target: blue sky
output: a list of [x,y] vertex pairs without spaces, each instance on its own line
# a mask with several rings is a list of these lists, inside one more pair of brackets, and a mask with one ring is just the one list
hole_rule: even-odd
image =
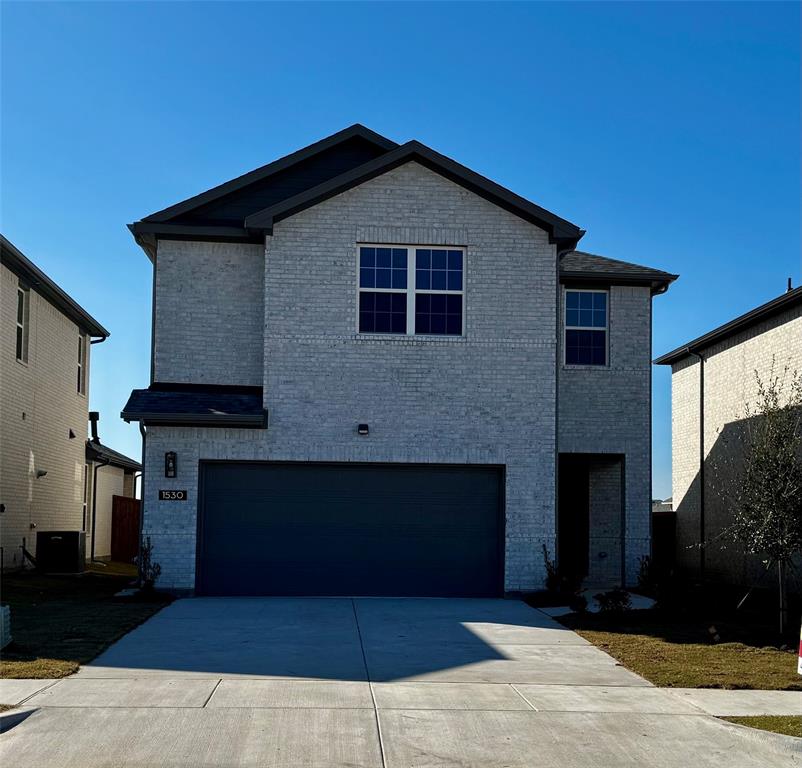
[[[794,3],[382,4],[140,3],[2,3],[2,177],[2,231],[113,333],[107,343],[94,347],[90,405],[101,412],[101,437],[111,446],[138,457],[139,431],[117,417],[131,389],[149,384],[150,264],[124,225],[359,121],[400,142],[414,137],[587,229],[582,248],[680,273],[680,280],[654,304],[655,356],[783,292],[787,276],[800,283],[800,6]],[[654,496],[670,495],[670,375],[663,367],[654,369]]]

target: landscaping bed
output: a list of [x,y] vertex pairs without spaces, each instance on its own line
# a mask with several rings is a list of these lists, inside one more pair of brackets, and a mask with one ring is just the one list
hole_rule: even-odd
[[81,664],[87,663],[111,644],[151,616],[171,601],[171,597],[156,593],[150,599],[132,598],[114,598],[115,594],[129,585],[136,574],[131,566],[111,564],[106,568],[99,566],[83,574],[64,576],[45,576],[32,572],[4,574],[2,582],[2,603],[10,605],[12,643],[3,650],[0,662],[0,678],[59,678],[74,673]]
[[558,619],[563,623],[634,671],[656,685],[670,687],[787,690],[802,690],[802,676],[797,674],[797,648],[799,625],[799,604],[792,605],[789,624],[796,630],[783,639],[778,636],[774,601],[767,595],[757,595],[745,609],[735,609],[742,591],[715,589],[703,593],[690,590],[665,600],[654,609],[616,613],[573,613]]

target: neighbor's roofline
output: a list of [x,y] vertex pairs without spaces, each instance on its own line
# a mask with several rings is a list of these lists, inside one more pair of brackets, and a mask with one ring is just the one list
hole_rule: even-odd
[[797,287],[711,331],[671,351],[656,359],[654,363],[660,365],[672,364],[688,356],[693,352],[697,352],[734,335],[797,304],[802,302],[802,287]]
[[71,319],[82,330],[92,336],[106,338],[110,336],[110,332],[106,329],[4,236],[0,233],[0,261],[21,278],[25,284],[38,293],[67,317]]
[[259,181],[347,140],[358,137],[370,142],[386,150],[397,148],[398,144],[358,123],[249,172],[143,218],[142,222],[165,222],[186,212]]
[[380,175],[408,162],[415,161],[526,220],[539,226],[550,233],[550,241],[564,247],[574,247],[585,233],[581,228],[522,197],[472,170],[418,142],[412,140],[374,159],[301,193],[251,215],[245,218],[245,228],[251,230],[271,232],[274,223],[297,213]]

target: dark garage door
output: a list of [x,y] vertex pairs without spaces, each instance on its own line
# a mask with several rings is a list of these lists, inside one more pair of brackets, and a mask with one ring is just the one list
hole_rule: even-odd
[[502,590],[501,472],[497,467],[259,463],[201,463],[197,591],[206,595],[301,595],[498,596]]

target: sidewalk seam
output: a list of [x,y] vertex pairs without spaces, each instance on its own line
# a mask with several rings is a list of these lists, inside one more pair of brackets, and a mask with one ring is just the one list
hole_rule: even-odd
[[376,727],[381,759],[383,768],[387,768],[385,753],[381,728],[376,702],[365,651],[364,645],[358,620],[358,616],[354,599],[350,598],[362,655],[366,678],[369,688],[373,705],[374,716]]

